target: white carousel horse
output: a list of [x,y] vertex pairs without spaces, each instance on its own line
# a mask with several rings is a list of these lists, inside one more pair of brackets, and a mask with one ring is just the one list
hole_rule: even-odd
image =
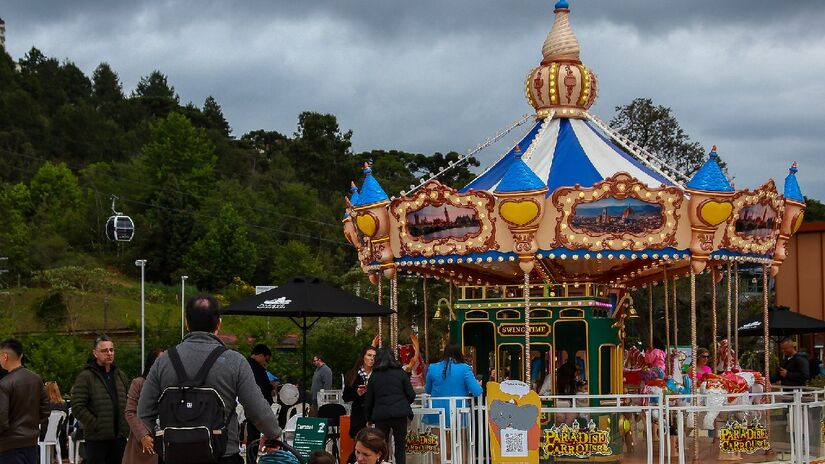
[[[642,392],[647,395],[652,395],[658,398],[666,398],[667,395],[686,395],[691,392],[692,382],[689,376],[681,372],[681,368],[682,364],[686,358],[686,354],[677,349],[673,349],[670,355],[670,368],[669,375],[664,379],[655,379],[647,381]],[[671,405],[683,404],[685,400],[677,399],[668,399]],[[658,404],[658,400],[650,399],[649,404]],[[658,421],[657,412],[654,410],[653,419]]]

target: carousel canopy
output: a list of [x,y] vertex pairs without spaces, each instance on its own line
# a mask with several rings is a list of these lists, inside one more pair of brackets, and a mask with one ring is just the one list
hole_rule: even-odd
[[518,155],[523,154],[522,160],[548,188],[548,196],[559,187],[578,185],[588,187],[613,175],[618,172],[625,172],[649,185],[677,185],[674,181],[640,162],[637,158],[618,147],[590,122],[577,119],[558,118],[550,120],[539,120],[517,144],[495,163],[460,191],[465,192],[471,189],[495,191]]

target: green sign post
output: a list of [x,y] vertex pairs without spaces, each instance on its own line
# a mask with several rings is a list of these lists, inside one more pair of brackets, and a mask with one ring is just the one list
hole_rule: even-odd
[[313,451],[320,449],[324,449],[327,432],[327,419],[321,418],[300,417],[297,422],[295,432],[293,447],[302,454],[303,458],[308,458]]

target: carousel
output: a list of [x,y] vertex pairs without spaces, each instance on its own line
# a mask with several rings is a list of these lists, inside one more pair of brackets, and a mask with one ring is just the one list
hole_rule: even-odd
[[[626,377],[625,325],[638,314],[631,296],[633,291],[651,291],[654,284],[664,286],[665,327],[658,328],[669,348],[678,344],[677,324],[671,327],[676,282],[690,286],[691,333],[684,337],[697,353],[696,311],[712,312],[716,334],[716,285],[713,308],[696,308],[696,275],[709,272],[727,291],[725,319],[730,329],[738,303],[730,290],[737,287],[738,266],[761,268],[766,319],[768,277],[777,273],[786,255],[786,242],[802,223],[805,205],[796,177],[797,167],[793,164],[781,191],[772,179],[754,189],[735,189],[719,161],[724,152],[713,147],[701,168],[688,178],[616,131],[589,110],[599,95],[595,72],[581,60],[579,43],[569,22],[570,8],[565,0],[555,4],[555,21],[543,45],[539,65],[527,73],[524,92],[535,113],[510,129],[525,132],[500,158],[459,191],[439,183],[437,176],[391,198],[380,185],[380,174],[365,166],[363,183],[353,188],[343,223],[345,237],[356,248],[361,267],[381,292],[388,281],[390,306],[396,305],[396,279],[409,274],[449,281],[459,291],[450,309],[450,336],[462,344],[476,372],[485,379],[520,379],[537,390],[556,392],[553,372],[563,363],[574,362],[590,395],[621,394],[631,384]],[[714,350],[714,358],[724,359],[723,371],[733,371],[732,349]],[[388,323],[390,347],[398,343],[397,320]],[[766,346],[763,375],[767,376],[769,351]],[[652,321],[647,335],[654,340]],[[653,315],[653,298],[647,310]]]

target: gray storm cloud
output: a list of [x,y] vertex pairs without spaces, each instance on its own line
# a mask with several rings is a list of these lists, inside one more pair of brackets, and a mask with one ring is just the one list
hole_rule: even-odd
[[[541,45],[552,24],[552,2],[449,1],[395,2],[380,0],[357,2],[326,1],[294,2],[258,2],[176,1],[137,2],[49,1],[16,2],[2,7],[0,15],[7,23],[7,49],[17,59],[34,45],[50,56],[73,61],[88,73],[105,60],[118,72],[127,91],[154,68],[166,73],[183,100],[201,104],[208,94],[218,99],[236,135],[261,127],[292,134],[299,111],[310,110],[334,113],[343,128],[354,130],[354,149],[393,148],[416,152],[465,151],[532,110],[523,99],[523,76],[540,61]],[[616,106],[643,96],[670,107],[689,134],[705,146],[716,144],[738,187],[756,187],[771,176],[780,183],[793,159],[800,162],[799,178],[804,194],[825,199],[825,184],[815,175],[824,169],[821,129],[825,122],[825,31],[825,7],[817,1],[774,2],[760,1],[633,1],[615,2],[571,0],[571,21],[582,47],[582,60],[599,75],[601,90],[594,112],[609,120]],[[492,162],[505,147],[497,145],[481,154],[482,165]]]

